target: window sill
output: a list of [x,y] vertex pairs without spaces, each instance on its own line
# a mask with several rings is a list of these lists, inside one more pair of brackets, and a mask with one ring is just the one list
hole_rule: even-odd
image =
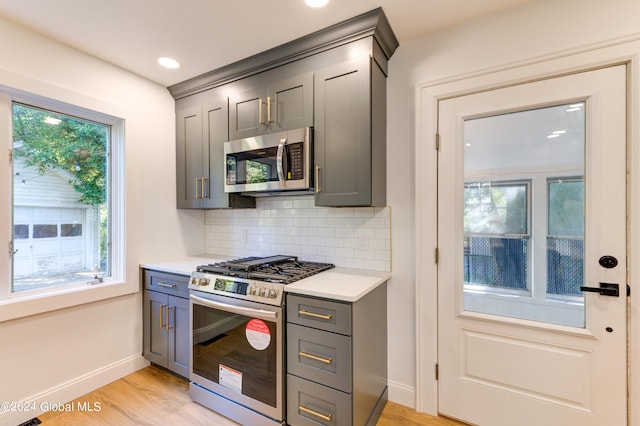
[[50,291],[26,294],[17,293],[4,300],[0,300],[0,323],[20,318],[61,309],[69,308],[138,292],[139,288],[137,280],[127,282],[106,282],[102,284],[52,289]]

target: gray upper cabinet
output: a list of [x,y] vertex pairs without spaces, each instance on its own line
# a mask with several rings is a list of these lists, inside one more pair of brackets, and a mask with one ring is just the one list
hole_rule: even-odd
[[313,73],[309,72],[287,78],[265,86],[263,82],[268,79],[282,73],[282,69],[276,69],[266,73],[258,78],[248,78],[249,82],[259,86],[234,95],[230,96],[229,140],[239,139],[279,131],[311,126],[313,122]]
[[177,208],[202,208],[202,194],[201,183],[203,179],[209,179],[205,174],[205,164],[204,159],[209,157],[203,155],[205,147],[203,142],[202,121],[202,106],[197,106],[177,110],[176,115],[177,120],[176,125],[177,189]]
[[234,194],[224,193],[224,144],[228,139],[228,100],[213,89],[177,102],[176,112],[177,174],[177,208],[194,208],[203,209],[238,207],[255,207],[255,199]]
[[370,56],[364,56],[318,70],[315,75],[315,109],[314,132],[316,179],[316,206],[383,206],[386,202],[386,127],[386,101],[385,103],[386,80],[376,63]]
[[[378,8],[340,23],[170,87],[169,90],[176,100],[178,140],[178,205],[187,208],[243,207],[222,194],[217,201],[218,189],[224,191],[217,181],[225,176],[216,174],[218,165],[224,166],[217,139],[233,140],[310,126],[314,129],[314,159],[312,164],[317,206],[386,206],[386,80],[388,72],[388,61],[398,46],[398,42],[382,9]],[[228,109],[214,98],[206,101],[201,98],[220,90],[228,95]],[[227,111],[226,139],[221,119]],[[199,163],[208,158],[209,165]]]

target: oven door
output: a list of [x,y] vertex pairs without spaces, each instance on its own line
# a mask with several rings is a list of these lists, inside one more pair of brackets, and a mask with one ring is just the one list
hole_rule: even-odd
[[311,128],[303,128],[226,142],[224,146],[225,158],[225,192],[243,192],[280,191],[309,189],[312,185],[312,179],[310,175],[311,153]]
[[191,381],[215,393],[252,409],[276,420],[284,420],[284,400],[283,317],[283,309],[279,306],[271,306],[202,292],[192,291],[190,297],[191,308],[190,312],[191,334],[190,356],[191,360],[190,375]]

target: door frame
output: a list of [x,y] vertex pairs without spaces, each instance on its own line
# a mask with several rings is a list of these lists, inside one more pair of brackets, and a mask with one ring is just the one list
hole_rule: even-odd
[[[637,282],[640,278],[640,194],[637,190],[640,186],[640,124],[640,96],[640,36],[632,40],[628,39],[612,42],[605,46],[589,46],[527,61],[417,85],[414,90],[415,112],[415,199],[416,259],[433,259],[433,262],[416,262],[416,410],[434,415],[438,414],[438,383],[435,377],[435,367],[437,363],[438,325],[436,248],[437,244],[437,220],[435,206],[437,202],[437,165],[436,136],[438,121],[438,102],[445,99],[588,70],[624,63],[627,67],[628,98],[627,115],[627,166],[629,173],[627,185],[629,220],[627,226],[628,283],[631,288],[631,297],[627,299],[628,307],[629,395],[630,402],[640,395],[640,310],[640,303],[634,303],[634,296],[640,289]],[[640,410],[629,404],[629,426],[640,426]]]

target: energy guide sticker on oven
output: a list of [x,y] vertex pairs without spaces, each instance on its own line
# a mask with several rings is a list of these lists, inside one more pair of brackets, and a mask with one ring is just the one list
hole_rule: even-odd
[[219,384],[230,389],[240,393],[242,392],[242,373],[238,371],[221,364],[219,364]]
[[266,349],[269,345],[271,340],[271,334],[267,325],[264,321],[254,318],[247,323],[245,332],[247,340],[252,347],[257,350],[262,350]]

